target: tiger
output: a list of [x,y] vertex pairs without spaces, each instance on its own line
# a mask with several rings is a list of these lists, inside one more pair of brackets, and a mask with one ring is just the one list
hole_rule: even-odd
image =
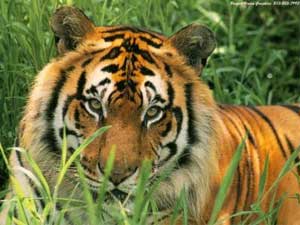
[[[244,141],[244,148],[221,210],[217,216],[220,224],[239,224],[246,217],[233,215],[238,212],[250,210],[259,195],[260,178],[267,168],[265,190],[269,189],[275,181],[288,159],[300,144],[300,105],[241,106],[216,103],[211,90],[201,77],[208,58],[216,47],[216,39],[214,33],[206,26],[194,23],[183,28],[169,37],[159,33],[127,25],[111,26],[97,26],[78,8],[71,6],[62,6],[56,10],[49,23],[54,33],[58,55],[40,71],[35,80],[20,125],[18,146],[28,151],[41,169],[51,189],[54,189],[58,173],[57,169],[61,159],[61,149],[65,134],[68,154],[74,152],[86,138],[91,137],[101,126],[111,126],[104,134],[94,139],[80,154],[80,162],[90,189],[94,192],[103,183],[105,166],[109,159],[113,146],[115,146],[115,156],[112,170],[109,177],[108,192],[121,202],[136,188],[143,161],[149,160],[152,166],[151,179],[156,177],[169,168],[168,178],[162,180],[152,196],[160,212],[165,213],[158,224],[170,224],[170,213],[176,205],[176,200],[184,189],[187,194],[188,224],[203,225],[209,221],[217,194],[238,146]],[[300,205],[295,195],[300,193],[300,184],[297,178],[300,174],[300,156],[296,155],[294,167],[281,179],[275,192],[266,196],[260,206],[263,211],[267,211],[273,201],[285,196],[275,222],[279,225],[295,225],[300,223]],[[32,183],[18,168],[23,167],[30,170],[28,163],[21,152],[16,150],[11,153],[10,161],[13,176],[23,185],[26,194],[36,193]],[[77,184],[74,172],[70,171],[62,182],[59,196],[68,197]],[[0,221],[5,221],[7,210],[3,210]],[[181,216],[175,224],[184,224]],[[248,222],[256,218],[254,214]],[[78,196],[83,191],[79,189]],[[269,161],[268,167],[264,166]]]

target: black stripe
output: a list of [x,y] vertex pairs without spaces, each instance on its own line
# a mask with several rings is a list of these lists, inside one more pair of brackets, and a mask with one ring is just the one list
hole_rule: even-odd
[[[230,124],[235,128],[230,130],[231,132],[229,132],[232,137],[235,137],[235,134],[231,131],[236,131],[239,136],[239,138],[243,138],[245,135],[240,132],[239,125],[230,117],[230,113],[231,111],[232,112],[232,115],[236,115],[239,119],[240,123],[241,121],[241,119],[237,113],[233,109],[235,108],[231,106],[219,105],[220,110],[218,111],[228,119],[229,124]],[[236,184],[236,195],[235,204],[232,213],[236,213],[239,209],[238,208],[241,198],[243,188],[243,184],[241,176],[241,163],[239,163],[236,174],[237,183]],[[231,224],[234,224],[235,222],[235,217],[230,218]],[[241,203],[243,204],[241,208],[242,209],[244,209],[246,202],[246,201],[242,202]],[[242,123],[243,124],[246,131],[247,132],[246,126]],[[227,112],[229,109],[230,111],[230,112]],[[246,195],[246,199],[248,198]]]
[[[138,61],[138,60],[135,54],[134,53],[131,57],[130,61],[131,65],[134,65],[136,61],[137,63]],[[128,61],[129,61],[129,60],[127,57]]]
[[283,155],[286,160],[287,158],[287,156],[285,151],[281,142],[274,126],[270,119],[263,113],[258,109],[254,107],[252,107],[248,109],[252,109],[255,112],[268,124],[272,131],[276,139],[277,143],[278,144]]
[[79,103],[81,107],[86,113],[90,115],[90,113],[86,108],[83,102],[81,100],[80,103]]
[[63,115],[62,113],[63,117],[62,116],[63,120],[68,110],[69,106],[70,105],[72,101],[75,97],[74,95],[70,95],[72,96],[67,96],[67,98],[64,103],[63,111]]
[[150,32],[146,30],[135,27],[123,26],[121,27],[119,27],[107,30],[102,32],[103,33],[112,33],[124,31],[129,31],[133,33],[138,33],[145,34],[145,33],[149,35],[153,38],[158,38],[156,39],[161,40],[158,35],[157,36],[154,32]]
[[55,85],[53,89],[52,94],[49,101],[46,111],[46,119],[51,122],[54,116],[54,113],[58,103],[58,100],[60,92],[68,78],[69,74],[75,68],[73,65],[65,70],[62,70],[60,76]]
[[22,166],[20,167],[24,167],[23,161],[22,160],[20,151],[16,150],[15,150],[17,156],[17,160],[18,160],[20,165]]
[[167,87],[168,85],[167,90],[168,98],[169,104],[168,102],[167,108],[171,108],[173,105],[174,97],[175,93],[171,83],[169,82],[167,82]]
[[[249,115],[253,121],[251,123],[252,125],[250,126],[254,128],[254,122],[256,125],[259,133],[261,134],[264,132],[260,129],[263,129],[259,123],[259,121],[257,119],[256,113],[250,109],[252,108],[250,107],[247,107],[243,108],[247,111],[247,115]],[[258,149],[259,147],[259,141],[255,139],[257,135],[254,134],[253,137],[254,147]],[[258,157],[259,164],[262,163],[261,159],[262,158]],[[250,135],[249,138],[251,138]],[[264,161],[263,162],[264,164]]]
[[155,64],[156,66],[156,63],[150,54],[150,53],[144,50],[138,49],[136,52],[136,53],[141,55],[144,59],[145,60],[152,64]]
[[107,88],[103,88],[103,89],[100,94],[100,98],[103,99],[105,94],[106,94],[107,90]]
[[160,162],[159,163],[158,167],[162,166],[163,164],[164,163],[171,159],[173,156],[177,154],[177,147],[176,143],[172,142],[169,143],[162,147],[164,148],[168,148],[169,152],[169,154],[165,159]]
[[[138,53],[142,50],[140,50],[138,44],[136,44],[135,39],[129,39],[131,38],[127,39],[126,40],[126,41],[121,45],[127,50],[125,51]],[[135,61],[137,59],[131,59]],[[131,40],[133,40],[132,44],[131,41]]]
[[230,107],[224,108],[223,106],[219,108],[223,109],[219,112],[221,113],[226,117],[233,126],[235,131],[238,133],[240,139],[244,138],[245,136],[245,134],[242,134],[239,129],[239,125],[236,124],[234,120],[232,120],[232,117],[231,119],[229,112],[227,115],[226,110],[227,109],[232,111],[230,112],[236,113],[230,109],[232,108]]
[[[45,203],[44,198],[43,198],[41,193],[37,188],[34,183],[30,178],[29,181],[30,185],[33,189],[36,197],[38,199],[40,204],[41,204],[41,208],[44,209],[46,204]],[[51,219],[50,218],[50,215],[47,215],[47,220]]]
[[[121,67],[120,66],[120,70],[125,71],[126,71],[127,67],[130,62],[127,61],[129,61],[128,57],[125,57],[124,61]],[[126,72],[122,74],[122,76],[126,76]]]
[[124,97],[124,93],[119,94],[115,99],[114,97],[114,100],[109,104],[113,104],[117,102],[118,100],[123,98]]
[[199,142],[198,133],[195,127],[195,113],[193,107],[193,94],[192,96],[193,88],[193,84],[191,83],[187,83],[189,84],[185,84],[185,99],[187,108],[188,120],[188,144],[192,145],[196,143],[197,142]]
[[128,79],[127,82],[128,87],[130,88],[133,93],[135,93],[137,89],[136,90],[137,82],[133,81],[132,79]]
[[100,50],[95,50],[91,52],[89,53],[93,55],[94,55],[102,52],[106,49],[98,49]]
[[183,114],[181,109],[178,107],[174,107],[172,110],[173,113],[175,117],[177,124],[177,131],[175,139],[176,141],[177,139],[182,127],[183,118]]
[[[127,51],[133,52],[142,56],[144,60],[148,61],[149,63],[154,64],[157,66],[157,65],[150,53],[148,51],[138,48],[140,47],[136,44],[132,44],[131,46],[130,44],[130,49]],[[134,62],[136,59],[134,54],[131,59],[131,62]]]
[[59,154],[60,150],[59,147],[57,145],[57,141],[55,135],[55,131],[52,125],[46,130],[47,131],[43,134],[42,138],[43,142],[47,145],[47,147],[46,149],[53,150],[51,151],[58,152]]
[[127,39],[123,39],[125,40],[123,41],[121,46],[123,46],[124,47],[126,51],[131,52],[134,47],[133,45],[132,47],[131,40],[134,40],[130,38],[125,38]]
[[84,70],[81,74],[79,79],[77,83],[77,93],[76,95],[77,99],[81,99],[83,95],[83,91],[86,83],[86,73]]
[[[238,205],[240,200],[242,187],[241,178],[240,165],[238,165],[237,172],[237,181],[236,188],[237,186],[236,191],[236,196],[234,210],[232,213],[233,214],[237,212],[238,212]],[[231,223],[229,224],[235,224],[234,221],[236,217],[231,217],[230,221]]]
[[257,147],[254,137],[250,131],[245,124],[243,124],[244,128],[245,129],[247,134],[248,134],[248,138],[251,144],[256,148]]
[[124,98],[124,93],[119,94],[117,97],[115,97],[113,101],[112,100],[110,104],[114,104],[120,99]]
[[[74,131],[66,127],[65,129],[66,131],[66,138],[68,135],[72,135],[78,137],[82,137],[82,135],[80,134],[78,134]],[[62,139],[63,139],[64,133],[64,128],[60,128],[59,130],[59,134],[61,138]]]
[[49,126],[45,133],[42,135],[42,139],[50,150],[57,152],[59,152],[59,149],[57,145],[57,141],[55,137],[55,131],[53,127],[52,121],[54,117],[55,110],[57,106],[58,102],[59,95],[61,91],[69,76],[69,73],[75,69],[75,66],[71,66],[65,70],[61,70],[61,75],[59,79],[56,83],[53,89],[52,95],[48,104],[46,111],[46,119],[49,123],[48,126]]
[[107,78],[104,78],[106,79],[101,80],[98,85],[99,86],[103,86],[103,85],[111,83],[111,80]]
[[300,107],[295,105],[281,105],[281,106],[290,110],[294,112],[299,116],[300,116]]
[[75,127],[77,129],[83,128],[85,127],[80,124],[80,114],[78,108],[76,108],[74,112]]
[[137,94],[141,100],[139,105],[138,109],[141,109],[143,107],[144,101],[143,94],[140,89],[139,91],[138,89]]
[[173,74],[171,69],[169,65],[165,63],[164,64],[164,68],[166,72],[169,77],[172,77]]
[[116,87],[119,92],[122,92],[126,87],[127,81],[126,80],[122,80],[116,83],[115,84]]
[[104,37],[105,42],[111,42],[117,39],[123,39],[124,38],[124,34],[115,34],[117,35],[113,35],[108,37]]
[[110,64],[112,65],[108,65],[102,68],[101,70],[104,72],[115,73],[119,70],[118,65],[114,64]]
[[217,106],[222,110],[220,111],[225,110],[226,110],[226,109],[225,105],[221,104],[217,104]]
[[91,86],[90,88],[86,90],[86,93],[89,94],[91,93],[92,95],[97,96],[98,92],[96,86],[92,85]]
[[191,152],[190,147],[186,147],[181,154],[178,159],[177,164],[176,170],[177,169],[178,169],[185,166],[189,164],[191,160],[190,157],[191,154],[189,153]]
[[88,58],[88,59],[84,61],[81,65],[82,68],[83,66],[83,68],[87,66],[93,59],[94,58]]
[[[80,164],[84,170],[88,171],[91,175],[92,174],[95,172],[91,169],[89,168],[91,167],[89,167],[83,163],[81,164]],[[104,171],[101,170],[102,174]],[[99,168],[100,170],[100,165]]]
[[133,27],[125,26],[121,26],[123,27],[119,27],[103,31],[102,33],[111,33],[123,31],[130,31],[134,33],[139,32],[140,30],[140,29]]
[[115,47],[111,49],[107,54],[103,56],[100,60],[101,61],[108,59],[113,59],[120,55],[121,51],[120,52],[120,47]]
[[166,147],[169,148],[170,153],[169,157],[171,157],[177,153],[177,145],[173,142],[168,144],[167,143]]
[[112,91],[110,95],[108,97],[108,101],[107,99],[108,105],[109,106],[110,106],[114,93],[115,95],[118,91],[118,89],[117,89],[113,91]]
[[167,101],[161,97],[162,96],[158,94],[156,95],[155,96],[152,101],[152,103],[159,102],[164,103]]
[[[111,83],[111,80],[107,78],[106,78],[102,80],[98,83],[98,85],[96,86],[92,85],[91,86],[90,88],[86,90],[86,93],[89,94],[91,93],[92,95],[97,96],[99,95],[98,90],[97,92],[97,87],[98,87]],[[106,68],[106,67],[102,69],[109,71],[107,70],[114,70],[110,68]],[[104,91],[107,89],[103,89],[101,92],[100,96],[101,95],[100,97],[102,96],[103,97],[103,95],[102,95],[101,94],[103,94],[103,90]],[[114,65],[109,65],[111,66],[106,66],[109,67]]]
[[[246,166],[245,170],[246,170],[245,174],[247,175],[246,197],[243,208],[243,212],[244,211],[248,210],[249,202],[249,198],[250,198],[253,191],[252,176],[253,178],[253,169],[251,165],[251,161],[249,159],[249,153],[247,150]],[[251,198],[250,201],[251,203]]]
[[140,29],[141,32],[140,32],[142,35],[146,33],[148,35],[152,37],[150,38],[156,39],[160,41],[162,41],[161,37],[159,37],[163,34],[156,32],[143,29]]
[[172,128],[172,123],[170,120],[166,125],[166,129],[165,130],[161,132],[161,136],[164,137],[166,137],[171,130]]
[[[260,129],[260,125],[257,123],[257,117],[256,119],[255,114],[252,110],[251,112],[251,107],[246,107],[244,108],[247,112],[247,116],[248,115],[253,119],[251,120],[255,120],[251,123],[255,122],[259,129]],[[250,142],[252,138],[253,140],[254,147],[258,147],[258,144],[255,139],[255,135],[252,135],[250,132],[249,130],[249,134],[252,136],[249,136]],[[259,131],[261,132],[260,130]]]
[[143,75],[148,76],[154,76],[155,75],[154,72],[146,67],[142,66],[140,69],[140,71]]
[[[290,153],[292,154],[296,149],[292,144],[290,140],[286,135],[285,138],[288,145]],[[295,164],[296,164],[300,163],[300,158],[298,155],[295,159]],[[300,164],[299,164],[296,169],[297,169],[298,174],[300,175]]]
[[[226,116],[230,123],[234,126],[234,131],[235,129],[241,139],[245,137],[245,134],[241,133],[239,128],[243,128],[238,126],[232,118],[226,113],[226,109],[229,109],[232,114],[236,116],[243,127],[245,131],[249,136],[249,140],[255,147],[255,143],[253,138],[252,135],[247,127],[244,122],[244,118],[241,117],[239,111],[235,111],[239,109],[239,107],[230,107],[218,106],[221,108],[220,112],[225,116]],[[250,197],[251,191],[253,188],[252,180],[253,172],[251,165],[251,163],[248,158],[249,154],[248,147],[246,146],[247,151],[244,153],[248,155],[245,157],[246,163],[247,164],[243,167],[245,171],[244,170],[244,175],[246,175],[247,179],[243,177],[242,179],[246,179],[247,184],[246,185],[248,191],[247,191],[244,202],[241,203],[243,204],[241,208],[242,209],[247,211],[246,207],[248,207],[248,201]],[[240,169],[241,171],[241,167],[239,164],[238,171],[238,177],[239,187],[238,194],[241,195],[243,185],[241,181],[241,174]],[[235,203],[235,207],[234,212],[236,212],[240,199],[239,195],[238,198]],[[234,222],[234,219],[230,220]]]
[[140,39],[145,42],[149,45],[155,48],[159,48],[163,45],[160,43],[158,44],[153,41],[152,40],[142,36],[141,35]]
[[[235,114],[238,118],[240,122],[243,126],[245,130],[249,140],[254,147],[256,147],[256,144],[253,136],[248,128],[245,123],[245,118],[242,118],[240,114],[240,111],[241,107],[230,107],[232,113]],[[231,122],[235,125],[233,121],[232,121],[230,117],[228,117]],[[237,130],[239,129],[235,126],[235,127]],[[242,137],[243,139],[243,136]]]
[[145,84],[145,86],[151,88],[156,94],[157,92],[155,86],[149,81],[148,80]]

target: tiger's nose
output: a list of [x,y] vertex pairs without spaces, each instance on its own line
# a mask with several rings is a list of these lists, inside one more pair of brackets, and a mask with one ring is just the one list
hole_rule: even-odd
[[137,168],[138,167],[130,167],[122,169],[117,169],[113,170],[109,178],[110,181],[116,186],[117,186],[133,175],[136,172]]
[[[136,166],[130,166],[123,168],[117,165],[115,165],[109,177],[109,181],[116,186],[117,186],[133,175],[137,170],[138,167]],[[99,166],[101,171],[104,171],[104,169],[100,164]]]

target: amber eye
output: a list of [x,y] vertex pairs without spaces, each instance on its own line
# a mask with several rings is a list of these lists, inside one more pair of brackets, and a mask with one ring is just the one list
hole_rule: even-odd
[[152,106],[154,107],[150,107],[146,113],[146,116],[148,120],[149,120],[153,119],[157,117],[161,114],[162,110],[161,108],[157,106]]
[[102,106],[101,102],[96,99],[90,99],[88,102],[89,106],[91,110],[96,111],[96,112],[101,110]]

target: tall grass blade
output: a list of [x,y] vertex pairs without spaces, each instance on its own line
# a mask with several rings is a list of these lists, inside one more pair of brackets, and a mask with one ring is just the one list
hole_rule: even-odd
[[228,168],[225,176],[223,179],[217,195],[215,201],[211,216],[209,220],[208,225],[212,225],[216,222],[217,218],[218,215],[223,205],[225,199],[227,195],[227,192],[232,182],[233,177],[236,170],[238,166],[243,150],[245,147],[245,142],[248,136],[246,136],[242,141],[237,148],[235,152]]

